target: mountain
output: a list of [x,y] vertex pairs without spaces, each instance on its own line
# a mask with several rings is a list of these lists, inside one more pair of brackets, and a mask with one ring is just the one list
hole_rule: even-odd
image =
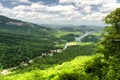
[[[6,17],[7,16],[0,15],[0,24],[4,26],[4,25],[11,26],[22,27],[20,28],[24,27],[28,27],[31,28],[36,27],[40,27],[40,26],[32,23],[26,22],[19,20],[14,19]],[[1,27],[1,26],[0,25],[0,27]]]
[[18,34],[31,35],[43,35],[44,33],[44,35],[50,32],[52,30],[49,28],[47,28],[33,23],[21,21],[21,20],[12,19],[2,15],[0,15],[0,28],[1,32],[6,32]]
[[[10,80],[8,79],[15,80],[22,79],[22,80],[26,79],[27,80],[53,80],[64,80],[67,73],[64,73],[64,71],[70,71],[70,72],[74,71],[78,71],[80,73],[76,75],[78,75],[82,72],[86,73],[85,72],[83,64],[84,60],[87,61],[87,58],[92,59],[92,55],[90,58],[90,54],[91,55],[95,54],[96,48],[96,43],[94,43],[98,41],[94,41],[92,40],[97,40],[97,36],[95,35],[89,35],[85,37],[87,38],[83,38],[82,42],[78,43],[79,42],[75,42],[74,37],[85,33],[83,32],[89,31],[99,31],[101,28],[98,30],[98,28],[94,28],[86,26],[66,27],[55,28],[55,26],[51,27],[53,28],[45,27],[36,24],[22,21],[14,19],[9,18],[5,16],[0,16],[0,70],[5,69],[0,73],[4,73],[5,70],[10,70],[10,74],[6,77],[2,74],[0,74],[0,76],[4,76],[0,78],[0,80]],[[67,46],[66,50],[63,50],[64,46],[66,46],[65,42],[66,44],[67,42]],[[79,77],[75,75],[75,79],[79,80]],[[44,71],[50,72],[48,74],[44,73]],[[59,49],[60,53],[58,55],[58,51]],[[82,56],[83,57],[78,57],[78,56]],[[19,77],[23,76],[22,77],[22,78]],[[68,66],[69,63],[69,68]],[[57,72],[59,71],[60,73]]]
[[52,49],[56,48],[53,40],[55,40],[55,38],[52,34],[53,30],[52,29],[37,25],[37,24],[26,22],[14,19],[9,18],[5,16],[0,15],[0,67],[6,68],[11,67],[17,66],[18,65],[22,62],[24,61],[24,62],[29,60],[35,57],[39,56],[43,53],[49,52]]
[[[59,29],[54,28],[44,27],[33,23],[21,21],[19,20],[9,18],[1,15],[0,18],[0,67],[4,68],[8,68],[17,66],[23,62],[28,62],[30,60],[42,55],[44,52],[44,54],[52,52],[50,51],[52,50],[63,49],[64,45],[66,42],[75,41],[74,38],[76,36],[78,36],[84,32],[88,31],[88,27],[85,26],[81,27],[69,27],[57,28]],[[89,37],[89,36],[84,40],[87,41]],[[89,30],[94,30],[90,28],[89,28]],[[93,36],[94,40],[96,36]],[[92,34],[90,37],[92,38]]]

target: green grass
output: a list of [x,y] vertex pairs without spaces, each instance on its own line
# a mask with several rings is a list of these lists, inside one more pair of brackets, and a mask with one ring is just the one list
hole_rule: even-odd
[[76,57],[76,58],[70,61],[66,62],[62,63],[64,64],[58,65],[50,68],[44,69],[46,70],[35,69],[31,71],[28,71],[21,73],[22,72],[14,74],[15,72],[15,71],[10,74],[6,76],[1,77],[0,80],[59,80],[60,75],[64,74],[65,73],[71,73],[75,72],[79,73],[84,74],[84,66],[85,62],[86,62],[93,58],[95,56],[79,56],[81,57]]

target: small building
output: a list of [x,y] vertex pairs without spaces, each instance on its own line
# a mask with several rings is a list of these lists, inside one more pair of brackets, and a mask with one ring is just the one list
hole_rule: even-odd
[[57,51],[57,50],[53,50],[55,54]]
[[51,50],[51,53],[55,52],[53,51],[55,50]]
[[25,67],[29,65],[23,61],[23,63],[22,61],[20,65]]
[[53,56],[54,54],[53,53],[49,53],[49,56]]
[[59,49],[58,48],[57,53],[61,53],[62,51],[63,50]]
[[46,53],[42,53],[42,56],[46,56],[47,54]]
[[33,63],[33,60],[29,60],[29,63]]

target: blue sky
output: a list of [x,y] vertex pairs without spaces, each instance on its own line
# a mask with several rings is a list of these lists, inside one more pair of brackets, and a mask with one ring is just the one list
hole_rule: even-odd
[[120,7],[120,0],[0,0],[0,15],[4,15],[9,17],[21,20],[35,23],[40,24],[60,24],[71,25],[69,24],[76,25],[101,25],[105,24],[100,20],[105,16],[112,11],[119,7]]

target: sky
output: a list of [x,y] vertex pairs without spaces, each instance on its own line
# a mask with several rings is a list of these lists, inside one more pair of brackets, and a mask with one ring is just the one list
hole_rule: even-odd
[[52,24],[69,25],[104,25],[104,22],[102,20],[104,17],[112,11],[119,7],[120,7],[120,0],[0,0],[0,15],[3,15],[8,17],[25,21],[30,22],[31,22],[39,24]]

